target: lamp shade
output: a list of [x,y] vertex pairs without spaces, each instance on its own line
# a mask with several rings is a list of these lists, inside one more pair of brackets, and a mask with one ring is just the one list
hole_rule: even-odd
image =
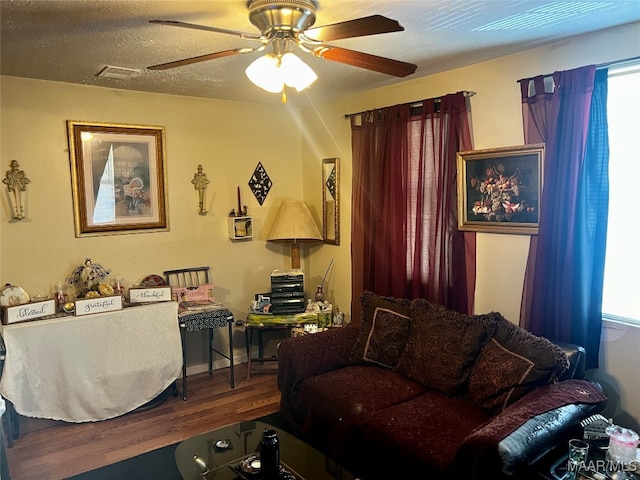
[[287,52],[282,56],[280,69],[283,71],[284,82],[287,86],[295,88],[298,93],[310,86],[317,78],[317,76],[311,68],[293,53]]
[[300,268],[299,255],[299,243],[306,242],[313,242],[322,241],[323,238],[312,216],[308,207],[304,202],[298,201],[284,201],[280,206],[267,237],[267,241],[275,242],[290,243],[292,246],[291,254],[292,264],[292,268],[296,269]]
[[249,65],[245,71],[248,78],[257,86],[271,93],[278,93],[282,91],[285,85],[294,88],[299,92],[310,86],[318,78],[313,70],[294,54],[289,51],[280,56],[276,54],[270,53],[257,59]]
[[248,78],[257,86],[271,93],[281,93],[284,83],[281,70],[278,66],[278,59],[276,55],[268,54],[259,58],[250,64],[245,71]]

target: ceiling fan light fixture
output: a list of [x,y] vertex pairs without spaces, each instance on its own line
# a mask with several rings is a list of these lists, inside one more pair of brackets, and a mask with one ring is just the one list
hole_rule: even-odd
[[244,72],[253,84],[271,93],[278,93],[282,91],[284,84],[281,71],[278,67],[278,57],[271,53],[260,57],[250,64]]
[[314,71],[305,63],[301,59],[291,52],[287,52],[282,56],[280,66],[283,75],[284,81],[287,86],[295,88],[298,93],[310,86],[318,78]]
[[245,72],[248,78],[257,86],[271,93],[277,93],[282,92],[285,85],[294,88],[299,92],[309,87],[318,78],[313,70],[292,52],[287,52],[279,58],[276,54],[271,53],[263,56],[257,59],[248,66]]

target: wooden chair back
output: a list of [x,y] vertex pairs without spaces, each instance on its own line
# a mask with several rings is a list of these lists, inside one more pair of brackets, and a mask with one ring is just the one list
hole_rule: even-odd
[[196,267],[163,271],[167,284],[173,287],[198,287],[201,285],[205,285],[210,284],[210,278],[209,276],[210,266],[205,266],[201,267]]

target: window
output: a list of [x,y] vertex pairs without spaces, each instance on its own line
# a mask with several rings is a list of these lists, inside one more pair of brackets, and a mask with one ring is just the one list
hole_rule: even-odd
[[609,70],[607,111],[609,127],[610,155],[609,165],[610,195],[602,311],[604,318],[633,322],[640,325],[640,135],[640,64]]

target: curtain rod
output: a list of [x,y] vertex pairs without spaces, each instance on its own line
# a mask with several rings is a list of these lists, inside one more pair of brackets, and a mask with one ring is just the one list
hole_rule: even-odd
[[[473,96],[477,93],[473,91],[464,91],[462,92],[465,97],[471,97]],[[356,112],[358,113],[345,114],[344,117],[346,119],[350,118],[352,116],[359,115],[366,112]],[[410,107],[420,107],[424,104],[423,103],[422,101],[418,101],[420,102],[411,103]],[[441,97],[434,98],[436,102],[439,102]],[[380,108],[376,108],[376,110],[381,109],[386,107],[378,107]]]
[[[636,57],[631,57],[619,60],[612,61],[598,64],[595,65],[596,69],[601,69],[609,67],[614,65],[619,66],[623,66],[624,64],[633,62],[640,61],[640,56],[634,56]],[[544,77],[549,77],[553,75],[552,73],[541,75]],[[524,78],[517,81],[516,83],[520,83],[523,80],[527,80]]]

